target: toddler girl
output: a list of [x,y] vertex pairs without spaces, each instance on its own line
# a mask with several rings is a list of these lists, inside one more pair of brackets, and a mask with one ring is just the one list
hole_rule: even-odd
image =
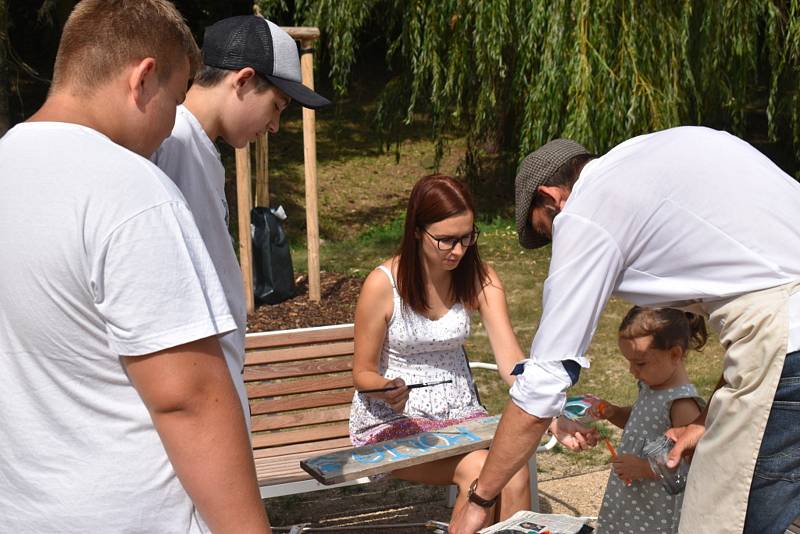
[[670,533],[677,532],[683,495],[670,495],[664,489],[642,453],[645,444],[662,436],[669,428],[687,425],[697,418],[704,403],[689,380],[684,364],[684,360],[689,348],[700,349],[708,339],[704,321],[701,317],[673,309],[650,309],[633,307],[622,321],[619,330],[619,348],[629,363],[630,372],[638,381],[639,395],[633,406],[618,406],[601,399],[593,399],[593,414],[599,419],[605,419],[624,430],[616,458],[612,462],[613,469],[608,481],[598,520],[598,533]]

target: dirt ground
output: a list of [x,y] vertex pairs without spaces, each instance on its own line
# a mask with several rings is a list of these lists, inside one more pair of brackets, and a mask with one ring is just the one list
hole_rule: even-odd
[[255,312],[248,316],[248,332],[257,332],[339,324],[352,322],[358,296],[363,280],[338,273],[331,273],[322,271],[320,276],[321,288],[321,302],[311,302],[308,297],[308,281],[305,275],[298,277],[296,281],[296,296],[279,304],[257,306]]
[[[393,533],[427,532],[424,522],[431,520],[448,522],[452,510],[446,506],[448,488],[420,485],[394,480],[388,480],[369,484],[272,499],[267,499],[266,504],[271,521],[277,532],[288,531],[291,526],[306,523],[314,527],[352,527],[346,532]],[[597,517],[608,475],[608,468],[577,475],[551,478],[540,475],[539,486],[539,511],[543,513],[554,513],[590,517]]]

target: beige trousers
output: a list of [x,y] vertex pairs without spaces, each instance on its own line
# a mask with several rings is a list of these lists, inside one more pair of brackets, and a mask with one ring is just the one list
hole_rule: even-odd
[[800,283],[792,283],[744,295],[728,300],[702,304],[703,311],[708,315],[710,324],[719,334],[722,345],[726,351],[723,366],[724,385],[715,393],[710,401],[705,433],[699,443],[691,464],[679,530],[679,534],[740,534],[743,529],[750,487],[760,446],[782,370],[787,348],[788,328],[788,301],[791,294],[800,288]]

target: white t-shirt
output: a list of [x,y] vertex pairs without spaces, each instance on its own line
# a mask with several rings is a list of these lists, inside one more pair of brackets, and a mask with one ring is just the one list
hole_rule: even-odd
[[235,329],[220,283],[189,210],[175,185],[151,162],[123,148],[90,128],[64,123],[25,123],[12,128],[0,142],[0,391],[0,531],[19,533],[61,532],[66,533],[195,533],[207,530],[174,471],[147,410],[120,363],[120,355],[143,355]]
[[[544,287],[542,316],[526,366],[571,359],[588,368],[585,354],[603,309],[612,293],[637,305],[685,307],[698,302],[711,302],[800,280],[800,185],[749,144],[729,134],[701,127],[680,127],[630,139],[585,166],[561,213],[554,219],[552,257]],[[553,373],[526,371],[511,390],[512,397],[524,410],[543,417],[556,415],[564,404],[549,393],[538,394],[539,390],[553,390]],[[790,301],[790,351],[800,349],[800,293]],[[562,393],[570,385],[561,375]]]
[[250,428],[249,405],[243,377],[246,326],[247,316],[242,274],[234,252],[233,245],[228,229],[228,208],[225,193],[225,171],[216,148],[194,115],[184,106],[178,106],[173,131],[153,156],[152,161],[171,178],[182,192],[194,216],[195,221],[211,257],[225,293],[229,307],[237,324],[237,329],[220,337],[220,343],[240,399],[248,429]]

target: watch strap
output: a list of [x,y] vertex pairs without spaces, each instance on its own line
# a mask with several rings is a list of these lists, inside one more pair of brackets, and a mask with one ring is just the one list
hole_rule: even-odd
[[468,495],[468,500],[473,503],[481,507],[485,508],[489,508],[495,505],[497,500],[497,496],[491,499],[485,499],[477,495],[476,491],[478,480],[477,477],[471,484],[469,488]]

